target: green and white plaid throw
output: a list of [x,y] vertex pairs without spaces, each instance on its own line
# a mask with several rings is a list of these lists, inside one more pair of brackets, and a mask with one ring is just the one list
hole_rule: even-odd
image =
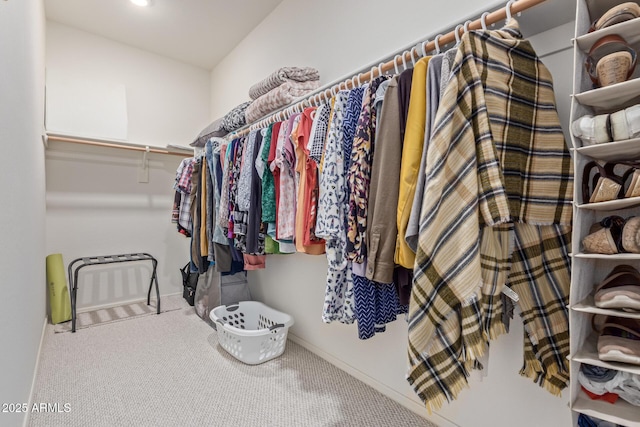
[[524,364],[521,372],[556,394],[567,385],[568,324],[569,256],[573,179],[571,159],[565,144],[556,109],[551,75],[537,57],[529,42],[522,40],[516,21],[499,31],[472,31],[463,35],[452,69],[452,75],[438,109],[434,130],[427,153],[426,182],[409,315],[409,381],[429,409],[437,409],[448,400],[454,399],[466,385],[470,370],[479,365],[478,360],[488,349],[488,341],[507,331],[503,316],[502,291],[506,285],[518,294],[525,329]]

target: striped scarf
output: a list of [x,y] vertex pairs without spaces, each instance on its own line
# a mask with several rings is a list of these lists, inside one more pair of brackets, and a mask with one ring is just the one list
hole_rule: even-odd
[[426,180],[409,313],[409,381],[430,411],[453,399],[466,385],[471,369],[480,367],[478,360],[488,350],[488,342],[506,331],[503,290],[509,288],[518,295],[525,331],[523,374],[557,395],[568,383],[568,324],[569,256],[573,171],[556,110],[551,75],[537,57],[529,42],[522,40],[516,21],[512,22],[500,31],[468,32],[463,36],[452,69],[452,75],[439,106],[427,155]]

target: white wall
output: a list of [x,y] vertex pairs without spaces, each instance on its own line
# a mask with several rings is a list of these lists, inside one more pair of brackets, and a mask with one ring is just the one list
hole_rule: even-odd
[[[0,211],[0,234],[2,241],[0,248],[0,267],[2,296],[0,300],[0,340],[2,347],[0,354],[0,403],[28,403],[45,315],[46,280],[45,275],[45,209],[44,152],[41,136],[43,130],[44,80],[44,49],[45,23],[42,1],[12,1],[0,3],[0,136],[0,143],[3,153],[0,157],[1,186],[0,191],[3,207]],[[0,413],[0,426],[20,426],[25,416],[21,413]]]
[[[178,234],[170,220],[173,198],[172,186],[181,157],[156,154],[149,154],[149,183],[138,183],[138,170],[142,160],[142,153],[113,149],[89,147],[52,141],[46,155],[47,253],[63,253],[65,265],[77,257],[137,252],[148,252],[158,259],[161,294],[181,292],[181,279],[178,269],[188,261],[188,239]],[[47,70],[102,82],[126,85],[129,142],[160,146],[172,144],[188,145],[207,123],[210,115],[210,80],[208,71],[65,26],[49,21],[47,28]],[[146,297],[151,267],[142,263],[86,268],[79,279],[78,308],[111,304]]]
[[[300,1],[286,0],[211,72],[212,117],[221,116],[230,108],[247,98],[248,87],[279,67],[291,65],[314,66],[320,70],[323,82],[329,82],[389,54],[402,47],[429,36],[462,20],[488,3],[468,0],[449,0],[446,7],[435,7],[433,2],[397,1],[393,3],[378,1]],[[389,326],[386,332],[366,341],[358,340],[356,327],[337,324],[322,324],[321,315],[325,286],[326,258],[297,254],[288,256],[269,256],[266,270],[249,273],[254,298],[293,315],[296,322],[290,334],[309,348],[393,398],[426,416],[425,410],[405,379],[407,362],[407,325],[401,318]],[[441,425],[476,426],[514,426],[569,425],[571,419],[568,407],[568,389],[560,399],[555,397],[518,374],[522,364],[522,325],[518,318],[512,325],[512,333],[492,343],[487,378],[472,377],[469,390],[462,392],[458,400],[446,406],[430,419]],[[572,35],[570,25],[533,40],[535,46],[550,54],[545,60],[555,77],[562,119],[567,123],[569,99],[564,97],[571,91],[571,62],[570,39]],[[309,29],[321,29],[321,35],[310,34]],[[520,20],[526,20],[526,11]],[[555,40],[557,47],[549,46]]]

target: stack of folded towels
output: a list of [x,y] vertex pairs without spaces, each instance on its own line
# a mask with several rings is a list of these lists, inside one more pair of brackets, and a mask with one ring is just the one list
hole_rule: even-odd
[[267,77],[250,88],[249,95],[252,100],[243,103],[235,107],[223,117],[216,120],[204,129],[200,133],[190,145],[202,148],[211,137],[222,137],[242,127],[247,123],[250,123],[269,113],[289,104],[295,100],[308,94],[320,86],[318,70],[308,67],[284,67],[277,70]]
[[318,70],[308,67],[284,67],[277,70],[261,81],[252,86],[249,91],[249,95],[253,101],[246,109],[245,114],[247,124],[253,122],[261,117],[286,105],[301,97],[305,96],[320,86]]

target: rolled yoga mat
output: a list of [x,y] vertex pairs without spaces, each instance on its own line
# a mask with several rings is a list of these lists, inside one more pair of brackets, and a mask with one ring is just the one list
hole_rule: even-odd
[[46,257],[46,270],[51,312],[51,322],[55,324],[71,320],[71,308],[69,292],[66,279],[62,256],[61,254],[51,254]]

